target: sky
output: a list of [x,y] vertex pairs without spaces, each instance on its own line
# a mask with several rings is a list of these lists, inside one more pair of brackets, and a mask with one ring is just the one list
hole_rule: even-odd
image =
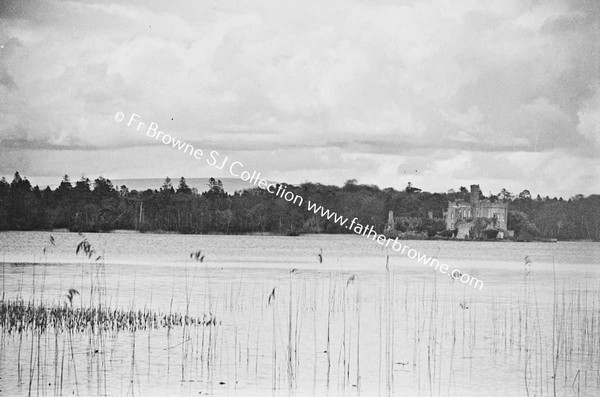
[[505,188],[514,193],[527,189],[536,194],[567,197],[600,192],[600,1],[456,0],[329,0],[191,1],[132,0],[118,1],[0,0],[0,174],[10,179],[16,170],[35,184],[57,184],[66,173],[74,180],[101,175],[111,179],[230,176],[226,168],[221,171],[150,138],[114,118],[117,112],[140,115],[141,121],[158,123],[161,130],[207,152],[216,151],[271,180],[299,183],[308,181],[340,185],[349,180],[401,189],[408,183],[434,193],[478,183],[485,194]]

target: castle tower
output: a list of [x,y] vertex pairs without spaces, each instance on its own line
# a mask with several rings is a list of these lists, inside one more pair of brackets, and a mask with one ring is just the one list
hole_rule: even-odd
[[472,185],[470,186],[471,190],[470,197],[470,202],[472,205],[480,203],[479,202],[480,193],[480,189],[479,185]]
[[481,216],[481,214],[478,207],[479,207],[479,203],[480,189],[479,185],[472,185],[470,186],[471,190],[470,195],[471,215],[474,219]]

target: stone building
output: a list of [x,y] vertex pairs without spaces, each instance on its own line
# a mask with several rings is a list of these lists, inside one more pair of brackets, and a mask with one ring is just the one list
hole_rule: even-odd
[[458,229],[459,231],[457,238],[463,238],[467,237],[476,219],[484,219],[488,221],[487,229],[500,231],[499,236],[502,236],[507,229],[508,209],[508,203],[499,201],[493,202],[487,199],[480,199],[480,190],[479,185],[471,185],[470,201],[459,200],[448,203],[448,209],[445,213],[446,230],[451,230]]

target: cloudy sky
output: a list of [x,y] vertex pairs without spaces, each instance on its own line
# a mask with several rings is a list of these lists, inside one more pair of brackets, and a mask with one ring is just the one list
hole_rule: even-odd
[[57,183],[62,175],[117,178],[230,176],[152,140],[114,121],[115,112],[138,113],[143,121],[159,123],[160,129],[206,150],[216,150],[273,180],[341,184],[352,177],[363,183],[402,188],[409,182],[428,191],[444,191],[478,182],[486,194],[504,187],[516,193],[526,188],[537,194],[570,197],[577,193],[600,193],[600,5],[594,1],[565,1],[335,0],[185,1],[139,0],[117,1],[0,0],[0,175],[11,176],[17,169],[35,183]]

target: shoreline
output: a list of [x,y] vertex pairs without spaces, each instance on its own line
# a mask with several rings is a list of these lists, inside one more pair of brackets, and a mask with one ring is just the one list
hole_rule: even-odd
[[[174,231],[155,230],[153,231],[145,231],[122,229],[118,229],[106,231],[72,231],[65,228],[40,230],[2,230],[1,232],[38,232],[61,233],[74,233],[99,234],[103,233],[112,234],[151,234],[162,235],[169,234],[176,235],[217,236],[253,236],[276,237],[300,237],[306,235],[330,235],[337,236],[356,235],[353,233],[306,233],[290,232],[286,233],[264,232],[232,233],[213,232],[207,233],[182,233]],[[397,237],[399,241],[412,241],[416,240],[429,241],[443,241],[466,242],[493,242],[538,243],[576,242],[600,242],[587,239],[568,239],[560,240],[552,238],[544,238],[528,240],[508,239],[460,239],[434,236],[434,237],[423,238]],[[386,237],[386,239],[395,239],[396,237]]]

